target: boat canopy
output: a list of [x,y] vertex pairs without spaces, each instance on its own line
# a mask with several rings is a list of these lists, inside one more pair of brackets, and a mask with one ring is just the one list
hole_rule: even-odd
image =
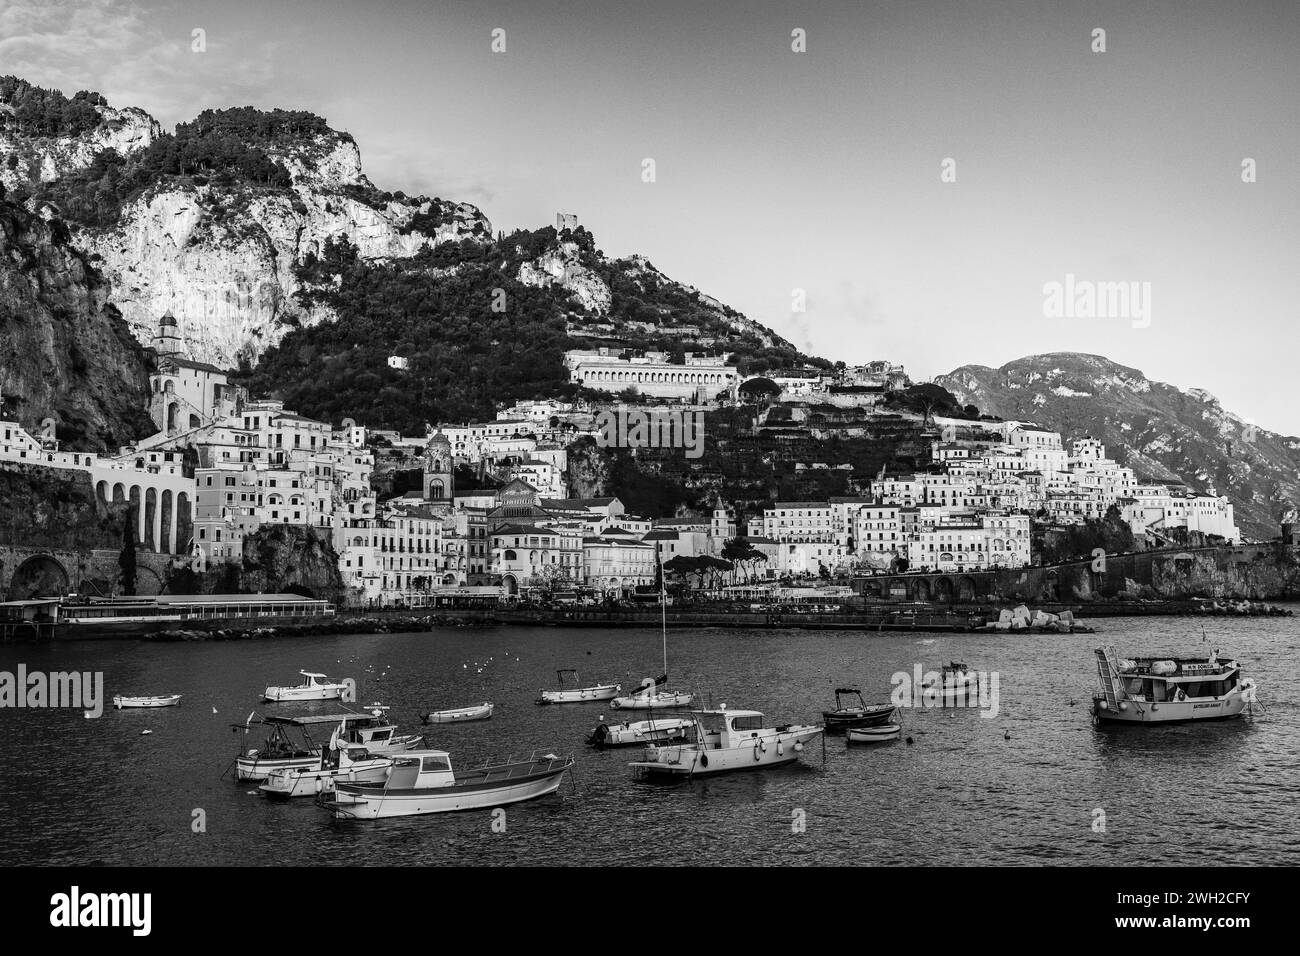
[[354,725],[358,723],[376,721],[376,716],[369,713],[346,712],[333,714],[318,714],[294,716],[283,716],[271,715],[263,718],[263,723],[297,726],[311,726],[323,724],[334,724],[345,723]]
[[843,688],[836,688],[834,692],[837,695],[845,695],[860,694],[860,689],[855,687],[847,687]]
[[305,677],[321,679],[328,679],[326,673],[308,672],[304,670],[300,670],[300,674]]

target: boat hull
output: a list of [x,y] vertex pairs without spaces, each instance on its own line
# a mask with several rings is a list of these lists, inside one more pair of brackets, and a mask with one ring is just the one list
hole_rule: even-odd
[[849,743],[881,743],[896,740],[901,736],[901,726],[896,724],[886,724],[881,726],[850,728],[847,732],[847,739]]
[[694,694],[678,693],[619,697],[611,700],[611,708],[627,710],[645,710],[664,709],[688,707],[694,700]]
[[291,687],[267,687],[264,691],[263,700],[267,702],[273,702],[338,700],[342,698],[345,687],[341,685],[322,685],[305,688]]
[[1100,723],[1111,724],[1174,724],[1200,721],[1230,719],[1241,716],[1246,707],[1246,700],[1239,692],[1217,699],[1193,699],[1155,703],[1133,700],[1120,701],[1128,706],[1120,710],[1100,706],[1105,703],[1105,698],[1100,696],[1094,697],[1093,714]]
[[114,707],[118,709],[131,708],[153,708],[177,706],[182,695],[168,695],[156,697],[134,697],[114,696],[113,701]]
[[422,717],[422,721],[427,724],[459,723],[491,719],[495,706],[489,703],[478,707],[432,712]]
[[313,770],[297,768],[272,771],[259,789],[267,798],[284,800],[301,797],[313,797],[320,793],[332,793],[337,782],[368,782],[383,781],[391,761],[367,761],[365,766],[354,766],[344,770]]
[[620,689],[620,685],[599,685],[591,687],[564,691],[542,691],[537,701],[539,705],[574,703],[597,702],[611,700],[616,697]]
[[644,721],[633,724],[599,724],[588,739],[589,743],[598,749],[610,747],[642,746],[654,743],[661,743],[684,739],[692,725],[690,721],[675,719],[653,721]]
[[320,754],[318,749],[315,753],[290,757],[270,757],[262,758],[247,756],[241,756],[237,759],[234,773],[236,781],[265,781],[271,772],[278,770],[293,769],[310,770],[320,765]]
[[725,748],[703,749],[694,744],[677,746],[647,746],[646,759],[630,764],[640,775],[668,777],[693,777],[740,771],[766,769],[795,762],[808,743],[825,732],[822,727],[804,727],[772,733],[756,739],[752,745]]
[[869,709],[865,712],[859,711],[841,711],[823,712],[824,721],[828,732],[856,727],[874,726],[886,723],[894,714],[896,709],[892,705],[878,711]]
[[565,771],[572,765],[567,762],[551,770],[513,781],[465,786],[437,787],[385,792],[382,788],[367,788],[341,782],[336,784],[333,800],[323,803],[336,819],[371,819],[430,814],[496,807],[506,804],[531,800],[554,793],[560,787]]

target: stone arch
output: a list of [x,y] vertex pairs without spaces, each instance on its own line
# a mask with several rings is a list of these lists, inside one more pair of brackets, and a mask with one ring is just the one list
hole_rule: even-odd
[[8,600],[25,600],[35,598],[63,596],[68,593],[70,582],[68,572],[60,562],[50,554],[38,554],[28,558],[16,567],[8,588]]
[[145,515],[143,540],[148,550],[158,552],[162,551],[161,544],[158,540],[158,523],[161,516],[161,505],[158,491],[152,487],[144,489],[144,511]]
[[932,597],[932,591],[930,581],[926,578],[922,577],[916,579],[916,585],[915,590],[916,600],[924,602],[929,602]]
[[1040,588],[1039,599],[1045,601],[1055,601],[1059,600],[1059,578],[1056,570],[1050,570],[1043,577]]
[[442,584],[445,586],[453,586],[457,584],[456,575],[449,573],[442,576]]
[[976,596],[976,588],[974,580],[969,576],[964,575],[958,579],[957,586],[958,600],[965,602],[971,602],[975,600]]
[[135,595],[140,596],[153,596],[163,593],[165,583],[159,573],[153,568],[144,564],[137,564],[136,570]]
[[504,574],[502,580],[502,585],[504,589],[504,593],[508,596],[517,596],[519,592],[519,586],[516,577],[512,574]]
[[945,576],[934,579],[934,599],[941,603],[953,604],[954,594],[954,586],[951,578]]

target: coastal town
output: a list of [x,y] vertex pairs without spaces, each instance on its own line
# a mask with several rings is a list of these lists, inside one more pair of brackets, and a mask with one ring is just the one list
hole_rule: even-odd
[[[521,401],[500,409],[492,421],[430,424],[421,435],[313,420],[271,399],[251,395],[220,368],[188,358],[170,313],[158,322],[149,410],[158,432],[111,455],[61,451],[52,430],[33,435],[13,421],[1,422],[0,468],[27,466],[89,474],[98,502],[128,505],[137,549],[170,556],[173,565],[208,575],[242,560],[245,544],[266,527],[291,526],[335,556],[343,589],[339,603],[353,607],[419,606],[437,599],[618,601],[657,591],[665,572],[675,585],[719,593],[794,585],[845,588],[845,580],[869,575],[1007,570],[1042,564],[1043,533],[1117,516],[1139,549],[1242,542],[1230,500],[1178,485],[1148,482],[1108,456],[1101,442],[1086,435],[1068,436],[1027,423],[920,416],[926,457],[865,475],[844,463],[797,459],[790,464],[795,475],[843,471],[849,493],[812,500],[774,500],[744,509],[718,496],[707,510],[669,515],[638,514],[617,496],[580,496],[572,489],[570,451],[578,442],[697,460],[707,415],[730,407],[749,406],[759,424],[780,422],[783,441],[820,438],[817,409],[851,409],[857,434],[900,415],[877,408],[887,391],[909,383],[903,368],[884,361],[831,372],[808,367],[742,379],[726,355],[635,354],[610,346],[566,352],[565,365],[590,399]],[[41,597],[14,578],[10,598]]]

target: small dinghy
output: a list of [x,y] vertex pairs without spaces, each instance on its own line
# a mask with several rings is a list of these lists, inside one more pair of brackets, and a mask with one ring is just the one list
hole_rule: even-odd
[[895,724],[883,724],[883,725],[863,727],[849,727],[846,732],[848,743],[879,743],[898,739],[901,734],[901,725]]
[[149,696],[139,696],[135,697],[118,695],[113,697],[113,704],[116,709],[131,708],[152,708],[176,706],[181,698],[180,694],[173,695]]
[[487,702],[478,705],[430,712],[420,716],[422,723],[427,725],[432,724],[458,723],[491,719],[494,708],[494,704]]
[[692,720],[681,718],[665,718],[634,722],[607,724],[602,716],[593,731],[586,737],[586,742],[597,749],[651,744],[685,739],[694,724]]
[[[586,687],[578,687],[578,671],[573,669],[556,670],[560,690],[542,690],[536,703],[540,705],[605,701],[613,699],[622,688],[619,684],[594,685]],[[571,675],[568,679],[573,686],[566,687],[566,675]]]

